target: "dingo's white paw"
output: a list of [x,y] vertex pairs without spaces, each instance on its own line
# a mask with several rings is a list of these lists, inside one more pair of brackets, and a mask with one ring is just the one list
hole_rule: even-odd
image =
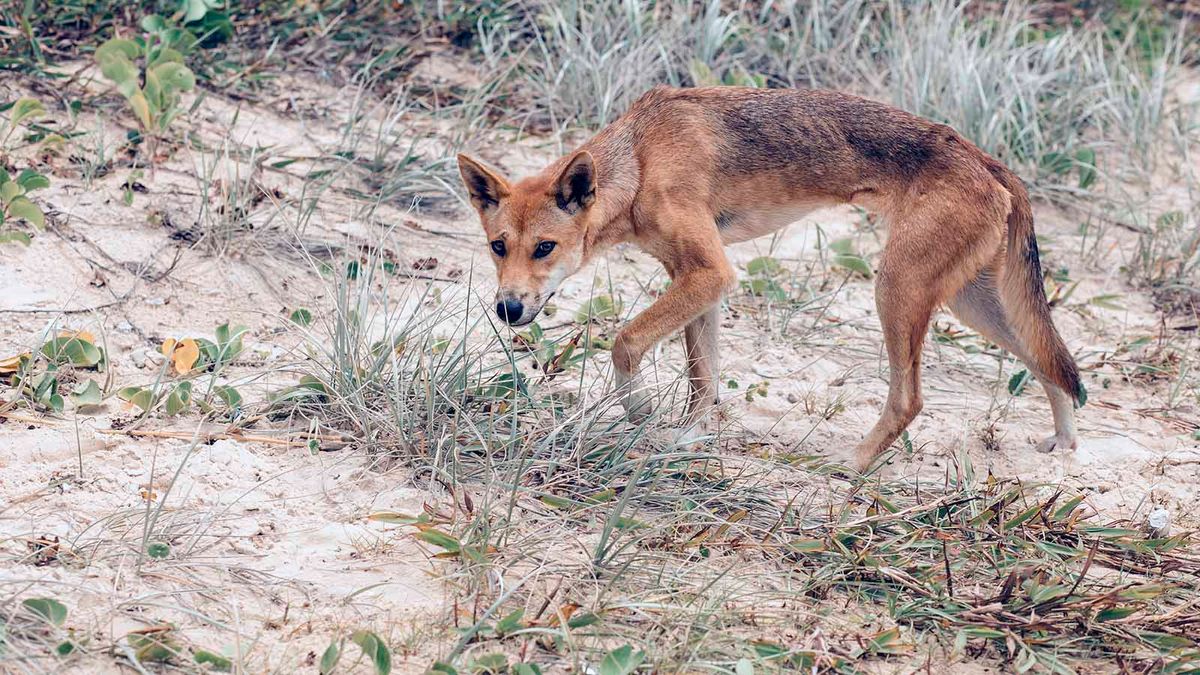
[[646,420],[654,411],[654,404],[650,390],[644,384],[638,375],[625,375],[618,370],[616,376],[617,391],[620,392],[622,405],[628,418],[636,424]]
[[1078,441],[1077,437],[1060,438],[1057,436],[1052,436],[1040,442],[1036,447],[1037,452],[1042,453],[1050,453],[1057,449],[1066,450],[1071,450],[1076,449],[1078,445]]

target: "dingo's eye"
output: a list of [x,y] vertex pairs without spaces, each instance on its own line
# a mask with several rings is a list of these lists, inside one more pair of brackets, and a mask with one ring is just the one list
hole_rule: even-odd
[[556,242],[550,241],[542,241],[536,246],[533,256],[535,258],[543,258],[550,254],[556,246]]
[[504,242],[501,240],[493,240],[490,245],[492,250],[496,255],[500,257],[504,257],[506,253],[506,248]]

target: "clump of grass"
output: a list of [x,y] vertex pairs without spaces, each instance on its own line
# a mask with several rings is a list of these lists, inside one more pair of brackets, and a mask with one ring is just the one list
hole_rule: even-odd
[[243,153],[226,139],[218,155],[200,154],[197,180],[200,196],[199,211],[195,227],[175,232],[175,238],[193,243],[213,256],[245,255],[279,244],[284,235],[272,223],[281,209],[265,207],[279,205],[263,203],[278,201],[278,195],[262,183],[261,177],[263,159],[255,148]]
[[[414,536],[436,554],[459,611],[447,610],[446,621],[459,629],[438,658],[456,668],[525,664],[583,667],[623,655],[664,671],[752,668],[846,668],[861,659],[904,659],[931,640],[952,655],[1062,671],[1096,659],[1121,659],[1140,668],[1155,664],[1184,668],[1200,659],[1191,628],[1200,618],[1191,598],[1200,588],[1200,571],[1188,533],[1147,536],[1134,521],[1102,521],[1081,492],[991,477],[979,481],[964,458],[940,485],[853,477],[824,458],[771,449],[736,456],[675,446],[663,433],[666,417],[633,426],[614,411],[614,400],[586,393],[591,362],[579,363],[579,381],[562,388],[524,367],[533,352],[512,351],[478,311],[428,287],[391,296],[382,261],[356,261],[355,274],[334,280],[336,306],[323,325],[316,321],[301,385],[287,394],[293,412],[360,437],[365,448],[400,460],[431,483],[431,500],[422,513],[376,512],[371,519],[401,527],[397,534]],[[795,638],[820,629],[817,643]]]
[[[533,90],[532,103],[560,128],[594,128],[609,122],[651,85],[749,84],[753,86],[816,86],[837,88],[887,100],[902,108],[953,126],[986,150],[1020,169],[1044,196],[1070,197],[1086,190],[1107,173],[1123,178],[1148,176],[1154,167],[1153,141],[1185,138],[1169,87],[1186,54],[1186,28],[1160,32],[1149,42],[1137,38],[1146,32],[1132,29],[1122,41],[1101,27],[1039,29],[1030,5],[1015,2],[983,20],[967,15],[967,5],[946,0],[917,4],[852,2],[768,3],[759,8],[634,1],[618,4],[575,0],[550,8],[519,28],[533,32],[533,49],[519,55],[522,87]],[[1137,166],[1129,170],[1125,149],[1133,147]],[[1103,161],[1110,150],[1121,155],[1110,164]]]

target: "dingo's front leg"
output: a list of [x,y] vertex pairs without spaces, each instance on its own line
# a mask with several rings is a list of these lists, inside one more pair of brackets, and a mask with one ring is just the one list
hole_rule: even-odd
[[690,387],[688,424],[697,421],[712,403],[715,396],[717,306],[725,291],[736,282],[736,275],[717,242],[716,247],[698,247],[685,257],[694,263],[683,270],[675,268],[671,286],[659,299],[620,331],[613,345],[612,353],[617,387],[621,388],[626,411],[634,418],[644,417],[653,410],[653,400],[637,375],[639,365],[645,353],[660,341],[686,326]]
[[685,346],[687,354],[688,371],[690,388],[689,392],[687,426],[691,427],[703,423],[708,414],[717,402],[719,363],[718,335],[720,316],[719,305],[714,305],[685,327]]

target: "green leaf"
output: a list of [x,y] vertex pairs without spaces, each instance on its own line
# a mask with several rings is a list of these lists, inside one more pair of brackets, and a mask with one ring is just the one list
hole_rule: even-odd
[[539,665],[534,663],[517,663],[512,666],[514,675],[542,675],[542,671]]
[[825,547],[824,541],[820,539],[796,539],[788,543],[789,548],[795,551],[803,553],[814,553],[824,551]]
[[102,74],[116,85],[118,92],[128,100],[140,91],[138,81],[139,75],[138,70],[132,61],[122,56],[115,56],[99,61]]
[[1089,304],[1107,309],[1119,311],[1124,311],[1126,307],[1117,301],[1123,298],[1123,294],[1103,294],[1092,297],[1088,301]]
[[339,642],[336,639],[331,641],[322,654],[319,665],[319,673],[322,675],[330,675],[333,671],[340,659],[341,653]]
[[181,382],[172,389],[167,398],[165,405],[165,411],[168,416],[174,416],[184,411],[190,406],[191,400],[191,382]]
[[1110,621],[1124,618],[1138,611],[1138,607],[1113,607],[1102,610],[1096,614],[1096,621],[1101,622]]
[[1090,148],[1081,148],[1076,154],[1076,160],[1079,177],[1079,187],[1083,189],[1088,189],[1095,181],[1097,176],[1096,163],[1096,155],[1094,150]]
[[1004,523],[1003,530],[1009,530],[1014,529],[1034,517],[1042,508],[1040,503],[1029,508],[1020,514]]
[[1027,369],[1021,369],[1012,375],[1009,380],[1007,386],[1008,392],[1013,396],[1018,396],[1022,394],[1031,376]]
[[228,658],[210,651],[202,649],[199,649],[193,652],[193,657],[197,664],[210,666],[212,670],[220,672],[230,672],[232,669],[232,661]]
[[586,323],[594,319],[605,319],[618,317],[623,309],[623,304],[620,299],[607,294],[603,294],[592,298],[576,313],[576,321],[580,323]]
[[305,327],[311,325],[313,318],[312,312],[310,310],[302,308],[298,308],[291,313],[289,317],[290,321],[300,326]]
[[77,367],[84,367],[88,368],[96,366],[102,362],[104,357],[101,349],[89,341],[76,336],[54,338],[42,345],[41,353],[51,361],[58,364],[64,364],[69,363]]
[[456,553],[461,550],[461,544],[459,540],[448,534],[436,529],[429,529],[416,533],[416,538],[444,549],[449,552]]
[[786,303],[789,298],[787,290],[777,283],[774,279],[766,278],[755,278],[747,281],[743,282],[744,287],[753,295],[765,298],[771,302],[780,303]]
[[140,387],[125,387],[117,392],[117,397],[128,402],[144,411],[148,411],[154,405],[153,393],[151,390]]
[[10,114],[10,124],[15,127],[27,121],[31,121],[45,115],[45,109],[42,103],[37,99],[30,97],[21,97],[12,106]]
[[95,52],[95,56],[98,61],[118,57],[123,57],[131,61],[137,58],[140,54],[140,50],[138,46],[134,41],[128,39],[114,38],[102,44]]
[[867,261],[858,255],[844,254],[839,254],[834,257],[833,263],[837,266],[844,268],[867,278],[873,277],[873,271]]
[[8,203],[7,210],[8,217],[22,218],[38,229],[44,229],[45,223],[44,215],[41,209],[35,204],[23,196],[16,196]]
[[751,259],[746,265],[747,272],[751,275],[769,277],[778,275],[782,271],[782,267],[778,260],[772,257],[766,256]]
[[629,675],[635,671],[645,659],[645,653],[641,651],[634,652],[630,645],[625,645],[607,653],[599,665],[599,675]]
[[351,635],[350,640],[358,645],[374,666],[376,675],[388,675],[391,671],[391,659],[390,652],[382,640],[374,633],[360,630]]
[[31,244],[31,239],[28,234],[18,231],[8,232],[0,233],[0,244],[16,242],[27,246]]
[[23,189],[25,193],[40,189],[48,188],[51,185],[49,179],[43,175],[31,169],[25,169],[19,175],[16,181]]
[[22,601],[22,605],[28,610],[42,620],[56,627],[61,627],[65,622],[68,612],[67,607],[55,599],[49,598],[29,598]]
[[594,624],[600,622],[600,616],[591,612],[581,614],[572,616],[567,622],[567,626],[572,629],[576,629],[586,627]]
[[181,63],[175,62],[165,62],[150,68],[147,72],[148,77],[152,75],[157,79],[165,96],[173,95],[178,92],[191,91],[195,86],[195,76],[189,68]]
[[78,407],[99,405],[102,400],[102,393],[96,381],[89,379],[79,384],[72,393],[70,397],[73,403]]
[[151,129],[153,120],[150,106],[146,98],[142,92],[138,91],[128,96],[128,101],[136,116],[141,123],[144,129]]
[[496,634],[503,637],[512,633],[522,628],[523,624],[524,609],[517,609],[503,618],[496,624],[495,629]]
[[213,393],[224,402],[226,406],[232,409],[239,407],[243,400],[243,398],[238,390],[231,386],[227,385],[219,385],[213,388]]

